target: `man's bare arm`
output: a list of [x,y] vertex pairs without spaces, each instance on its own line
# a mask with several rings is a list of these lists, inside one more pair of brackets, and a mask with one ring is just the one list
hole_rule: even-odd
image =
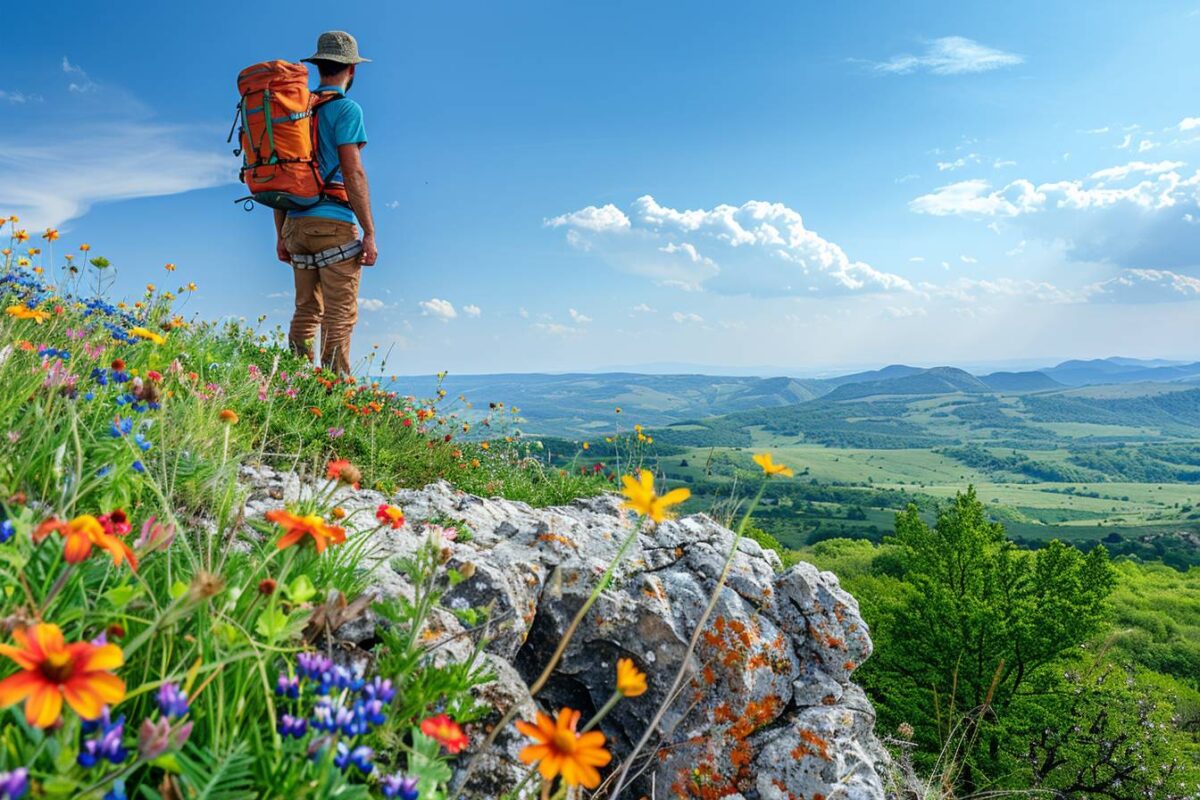
[[350,204],[361,226],[363,234],[363,250],[361,262],[364,266],[375,265],[378,255],[375,239],[375,229],[370,204],[369,188],[365,171],[362,163],[359,144],[345,144],[338,147],[340,165]]
[[286,218],[286,212],[279,209],[274,209],[274,218],[277,237],[277,256],[279,260],[286,263],[290,263],[290,255],[284,242],[282,231],[283,225]]

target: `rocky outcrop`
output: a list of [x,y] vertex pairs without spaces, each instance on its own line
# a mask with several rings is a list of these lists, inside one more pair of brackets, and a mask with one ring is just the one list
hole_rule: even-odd
[[[874,711],[852,679],[853,672],[871,653],[871,639],[854,600],[832,574],[801,563],[782,573],[776,554],[742,539],[728,580],[687,668],[682,693],[673,699],[627,797],[665,797],[857,800],[884,797],[882,772],[888,757],[873,733]],[[384,595],[412,591],[391,565],[393,557],[413,551],[423,524],[463,523],[472,531],[471,541],[450,544],[450,566],[473,565],[473,575],[446,594],[445,606],[491,607],[491,619],[500,621],[486,650],[498,680],[480,690],[484,701],[496,709],[496,718],[515,704],[527,719],[536,707],[526,688],[541,671],[568,624],[636,522],[612,496],[581,500],[567,506],[537,510],[521,503],[466,495],[442,482],[388,499],[404,507],[408,521],[404,529],[368,533],[373,586]],[[621,702],[601,724],[618,759],[631,750],[665,696],[733,543],[734,533],[700,514],[641,530],[610,585],[590,612],[536,703],[547,710],[565,705],[582,711],[585,719],[611,696],[617,658],[631,657],[651,678],[647,694]],[[515,759],[522,743],[515,734],[504,734],[461,795],[494,799],[513,787],[527,770]],[[303,490],[296,479],[257,468],[246,473],[254,489],[246,514],[259,514]],[[361,491],[339,499],[346,508],[375,506],[383,497]],[[447,612],[434,622],[452,635],[459,622]],[[339,633],[360,640],[370,637],[369,623]]]

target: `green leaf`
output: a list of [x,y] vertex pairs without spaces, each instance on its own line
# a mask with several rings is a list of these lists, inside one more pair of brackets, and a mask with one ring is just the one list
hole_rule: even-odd
[[175,753],[167,753],[151,761],[150,764],[165,770],[174,774],[181,774],[181,766]]
[[298,604],[307,602],[317,595],[317,590],[311,579],[307,575],[299,574],[286,589],[289,599]]
[[125,584],[108,590],[102,595],[115,607],[122,608],[134,599],[142,594],[142,587],[135,584]]
[[188,592],[188,584],[180,580],[176,580],[170,588],[169,592],[172,599],[178,599]]
[[55,796],[77,796],[80,786],[76,781],[61,775],[57,775],[49,778],[42,783],[42,789],[45,794]]
[[422,733],[417,727],[412,730],[413,741],[412,750],[409,758],[408,771],[410,775],[418,779],[418,792],[421,797],[431,796],[439,785],[444,784],[450,780],[453,774],[441,753],[441,747],[438,742]]
[[287,630],[289,619],[288,615],[278,608],[268,608],[261,613],[255,625],[255,631],[265,639],[272,641],[276,640]]

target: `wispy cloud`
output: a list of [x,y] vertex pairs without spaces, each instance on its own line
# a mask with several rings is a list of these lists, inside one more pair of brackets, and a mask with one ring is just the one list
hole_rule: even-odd
[[936,75],[953,75],[985,72],[1022,63],[1025,59],[1017,54],[1003,51],[960,36],[950,36],[936,39],[928,43],[924,52],[919,54],[900,54],[873,66],[877,72],[892,74],[904,74],[923,71]]
[[97,86],[96,82],[92,80],[82,67],[69,61],[68,57],[64,55],[62,59],[62,71],[71,77],[68,87],[69,91],[77,93],[85,93],[93,91]]
[[97,121],[75,131],[58,129],[40,136],[32,131],[23,139],[0,138],[0,204],[29,219],[32,227],[57,226],[88,211],[94,203],[173,194],[235,182],[237,174],[228,156],[217,150],[194,146],[185,140],[182,128],[148,122],[103,123]]
[[476,318],[480,317],[482,315],[482,311],[479,306],[472,304],[467,304],[462,307],[462,311],[467,317]]

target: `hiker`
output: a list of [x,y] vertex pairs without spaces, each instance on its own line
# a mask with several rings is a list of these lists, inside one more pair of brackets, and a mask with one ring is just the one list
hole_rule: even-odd
[[[278,259],[293,266],[296,306],[289,330],[289,344],[294,352],[313,360],[312,342],[321,329],[320,364],[342,375],[350,374],[350,339],[358,314],[358,291],[362,266],[374,266],[378,256],[367,179],[359,151],[367,142],[361,106],[345,96],[353,83],[357,64],[370,60],[359,56],[356,38],[341,30],[321,33],[315,54],[303,60],[316,66],[319,76],[317,95],[317,160],[324,183],[320,201],[302,210],[274,210]],[[355,225],[356,218],[363,231],[360,246]]]

